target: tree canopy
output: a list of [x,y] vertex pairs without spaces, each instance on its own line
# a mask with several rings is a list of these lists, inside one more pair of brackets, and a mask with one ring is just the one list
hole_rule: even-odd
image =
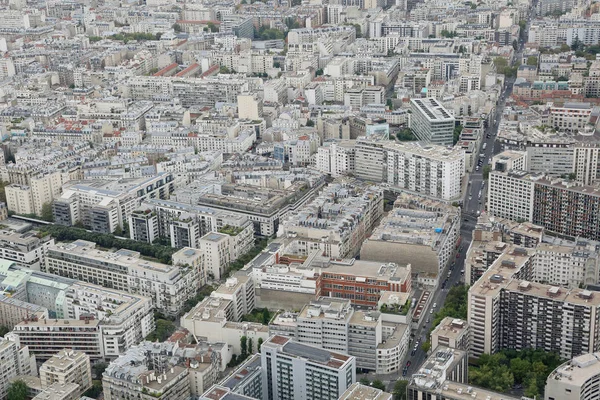
[[524,395],[531,398],[535,397],[542,398],[547,377],[553,370],[563,362],[557,354],[539,349],[527,349],[522,351],[512,350],[505,350],[492,355],[484,354],[478,360],[479,367],[470,368],[469,373],[470,383],[496,391],[504,392],[508,390],[515,384],[521,384],[525,389]]
[[27,384],[22,380],[15,380],[8,385],[7,394],[7,398],[13,400],[27,400],[29,390]]

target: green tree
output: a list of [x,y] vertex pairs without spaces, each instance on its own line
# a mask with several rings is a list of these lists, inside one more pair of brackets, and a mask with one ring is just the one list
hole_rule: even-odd
[[41,215],[41,219],[45,221],[52,222],[54,221],[53,211],[52,208],[52,204],[48,202],[42,205]]
[[453,144],[455,145],[459,140],[463,129],[463,125],[459,125],[455,126],[453,134]]
[[7,392],[7,398],[11,400],[27,400],[29,390],[27,385],[24,381],[19,379],[12,382],[8,385]]
[[93,380],[93,382],[92,387],[83,393],[84,396],[92,398],[97,399],[103,391],[102,382],[99,380]]
[[211,31],[209,32],[218,32],[219,30],[219,29],[214,23],[209,21],[207,24],[207,28]]
[[180,24],[176,23],[172,25],[173,30],[178,33],[182,31],[182,28]]
[[262,322],[264,325],[268,325],[270,321],[271,315],[268,309],[266,308],[264,308],[262,312]]
[[368,378],[364,377],[362,377],[359,381],[362,385],[369,386],[370,384],[370,382]]
[[146,337],[146,340],[151,341],[157,341],[162,342],[169,338],[177,328],[173,322],[162,318],[157,318],[155,322],[156,329]]
[[324,70],[322,69],[317,69],[315,73],[316,76],[320,76],[324,74]]
[[224,74],[230,74],[231,72],[228,67],[224,66],[221,66],[219,70],[219,73]]
[[431,344],[429,340],[427,340],[421,344],[421,349],[425,352],[427,353],[431,348]]
[[394,399],[395,400],[406,400],[406,392],[408,384],[408,380],[399,380],[395,383],[393,391]]
[[247,338],[245,335],[240,338],[240,344],[241,352],[240,356],[243,360],[244,359],[247,357],[248,353],[248,347]]
[[529,383],[526,388],[524,394],[527,397],[531,398],[535,398],[539,397],[540,394],[537,382],[537,378],[534,373],[534,375],[529,379]]
[[489,175],[491,171],[491,166],[489,165],[484,165],[482,173],[484,181],[489,179]]
[[108,364],[104,362],[98,362],[92,366],[92,369],[94,373],[96,379],[101,380],[103,372],[105,371],[108,366]]
[[377,389],[384,391],[386,390],[385,384],[380,380],[374,380],[371,384],[371,386]]
[[254,353],[253,348],[253,340],[252,338],[248,338],[248,352],[249,354],[253,354]]
[[314,120],[313,122],[310,118],[309,120],[307,120],[306,126],[309,127],[313,127],[315,125]]
[[7,326],[0,326],[0,336],[3,337],[9,332],[11,332],[11,328],[10,330]]
[[263,342],[263,339],[261,338],[259,338],[257,344],[257,351],[260,352]]
[[400,141],[416,141],[417,139],[416,137],[410,128],[404,128],[397,132],[396,134],[396,138]]
[[527,65],[532,66],[537,66],[537,61],[538,63],[537,57],[533,56],[529,56],[527,59]]
[[531,371],[531,363],[525,359],[515,358],[510,360],[510,368],[515,380],[515,382],[519,383],[523,383],[524,381]]

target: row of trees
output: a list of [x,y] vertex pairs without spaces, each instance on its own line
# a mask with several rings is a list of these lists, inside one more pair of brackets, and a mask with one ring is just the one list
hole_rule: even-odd
[[52,235],[58,241],[72,241],[80,239],[93,242],[103,248],[109,249],[114,248],[121,249],[121,248],[139,252],[143,256],[154,258],[163,263],[167,264],[171,264],[171,256],[178,250],[169,246],[140,242],[128,239],[119,239],[110,234],[106,234],[94,232],[90,232],[84,229],[77,228],[58,225],[48,225],[40,228],[41,232]]
[[243,315],[241,319],[243,321],[259,323],[266,325],[268,325],[273,315],[267,308],[255,308],[251,313]]
[[[248,337],[244,335],[240,339],[240,345],[241,353],[239,356],[235,354],[233,355],[231,360],[226,367],[234,368],[242,363],[251,355],[255,353],[253,339]],[[261,347],[263,343],[263,339],[259,338],[257,343],[257,347],[256,352],[260,352]]]
[[524,396],[532,398],[543,398],[544,389],[548,375],[563,362],[557,354],[539,349],[527,349],[522,351],[512,350],[505,350],[492,355],[484,354],[479,358],[477,367],[471,367],[469,371],[469,379],[472,384],[500,392],[505,392],[510,389],[516,384],[524,387]]
[[162,35],[161,33],[154,34],[146,33],[121,33],[115,34],[110,36],[111,39],[119,41],[123,41],[125,43],[132,40],[141,41],[155,40],[159,40]]
[[257,239],[253,248],[248,252],[230,264],[230,270],[235,271],[239,270],[245,266],[249,262],[253,259],[266,248],[268,242],[267,239]]
[[518,62],[517,64],[513,66],[509,65],[508,61],[503,57],[496,57],[494,60],[494,64],[496,67],[498,73],[504,74],[507,78],[510,77],[516,77],[517,71],[519,66]]
[[177,329],[177,327],[173,321],[167,317],[156,311],[154,315],[156,329],[146,337],[146,340],[151,341],[156,341],[163,342],[171,336]]

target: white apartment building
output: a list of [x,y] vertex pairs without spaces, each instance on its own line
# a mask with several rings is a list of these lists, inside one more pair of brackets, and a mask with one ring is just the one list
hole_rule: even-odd
[[462,320],[449,317],[446,317],[440,322],[430,334],[431,347],[434,351],[438,346],[442,346],[461,350],[468,351],[469,347],[469,342],[470,330],[467,321]]
[[417,143],[395,143],[372,141],[365,139],[358,139],[356,143],[355,173],[359,178],[381,182],[404,189],[410,192],[447,200],[455,199],[460,196],[462,178],[465,168],[465,161],[464,150],[457,147],[450,149],[434,145],[424,145]]
[[11,380],[19,376],[26,375],[36,375],[37,371],[35,355],[30,355],[27,345],[22,346],[17,338],[12,335],[8,335],[0,340],[0,398],[6,398],[7,394],[7,390]]
[[167,265],[141,259],[139,253],[123,249],[113,252],[98,250],[95,243],[80,240],[70,243],[60,243],[48,248],[45,270],[50,273],[123,291],[149,297],[156,308],[167,315],[178,315],[185,301],[195,295],[198,285],[199,271],[190,266],[178,265]]
[[318,148],[316,156],[316,164],[315,166],[318,171],[331,175],[331,177],[336,178],[346,174],[353,173],[355,170],[355,157],[356,149],[354,140],[337,140],[333,141],[328,141]]
[[455,119],[436,99],[431,97],[423,99],[411,99],[410,104],[412,113],[410,126],[417,138],[423,142],[451,146],[453,143],[453,135],[455,124]]
[[572,245],[564,245],[559,241],[556,243],[551,243],[541,242],[536,248],[535,257],[533,258],[534,274],[535,281],[542,282],[546,282],[553,285],[559,285],[563,287],[576,288],[583,284],[590,283],[594,284],[598,282],[599,269],[598,265],[600,261],[597,253],[595,249],[597,243],[590,243],[583,240],[579,240],[575,243],[569,243]]
[[231,228],[230,232],[231,234],[215,232],[210,232],[200,238],[198,248],[204,253],[204,266],[207,274],[214,279],[220,279],[227,270],[230,263],[235,261],[250,250],[254,244],[253,228],[252,224],[248,224],[244,227],[240,228]]
[[63,349],[49,359],[41,366],[39,371],[42,388],[46,388],[56,383],[63,384],[77,384],[80,395],[92,386],[92,380],[90,363],[90,359],[88,355],[80,351],[76,351],[69,349]]
[[550,116],[549,121],[554,128],[563,131],[574,132],[583,131],[588,125],[592,111],[592,106],[588,103],[566,103],[562,106],[554,106],[550,108]]
[[299,400],[310,400],[318,398],[324,400],[336,400],[356,381],[356,365],[354,357],[308,345],[298,343],[289,338],[275,335],[263,343],[261,347],[261,363],[267,373],[263,374],[262,383],[264,398],[282,399],[291,398]]
[[523,171],[502,172],[496,171],[491,171],[489,175],[489,180],[487,197],[488,201],[487,205],[487,209],[490,214],[498,217],[510,219],[518,221],[520,220],[531,221],[533,217],[534,191],[534,186],[535,182],[532,180],[521,179],[528,174]]
[[[241,295],[233,301],[216,295],[211,295],[205,299],[181,318],[181,325],[191,333],[198,340],[204,340],[210,342],[226,343],[230,346],[234,354],[240,354],[241,350],[240,341],[241,337],[245,336],[254,343],[257,344],[259,339],[266,341],[269,336],[269,331],[267,327],[261,324],[249,322],[240,322],[234,319],[234,312],[238,305],[237,299],[247,299],[252,302],[255,297]],[[253,304],[247,304],[243,307],[250,310],[253,308]]]
[[154,330],[153,307],[150,298],[125,293],[117,290],[109,289],[81,282],[73,284],[67,289],[57,295],[56,318],[50,318],[46,316],[35,316],[15,326],[13,332],[19,338],[21,345],[27,345],[38,359],[46,360],[67,347],[85,353],[93,360],[101,360],[114,358],[140,341]]
[[240,321],[244,315],[249,313],[255,308],[255,294],[253,281],[251,277],[242,273],[237,273],[232,277],[228,278],[225,283],[219,286],[211,295],[212,296],[231,301],[233,308],[232,321]]
[[39,232],[35,231],[31,231],[23,233],[19,233],[12,231],[0,230],[0,258],[6,260],[10,260],[15,262],[22,266],[26,266],[34,270],[41,270],[45,264],[45,255],[49,247],[54,245],[54,240],[49,235],[42,237],[38,237]]
[[128,221],[128,217],[143,201],[151,199],[165,199],[175,190],[174,176],[170,173],[159,173],[155,176],[133,180],[125,179],[114,181],[106,181],[98,180],[75,183],[64,188],[62,195],[53,202],[53,214],[57,224],[71,226],[79,222],[93,231],[108,233],[112,233],[119,227],[123,228],[123,223]]
[[593,400],[597,398],[600,390],[600,353],[595,352],[580,355],[564,363],[551,372],[547,379],[545,389],[545,400]]
[[297,342],[316,346],[323,349],[345,353],[355,357],[357,367],[380,373],[390,373],[399,371],[408,347],[408,327],[404,324],[383,323],[381,314],[377,312],[359,311],[352,308],[349,300],[322,297],[315,301],[312,301],[302,309],[292,322],[270,325],[270,334],[280,334],[293,337]]

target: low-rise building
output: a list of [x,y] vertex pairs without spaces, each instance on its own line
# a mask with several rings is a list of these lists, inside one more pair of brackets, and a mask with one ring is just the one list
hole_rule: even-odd
[[80,395],[92,386],[92,380],[90,363],[90,359],[88,355],[80,351],[76,351],[69,349],[63,349],[49,359],[41,366],[39,371],[42,389],[46,389],[56,383],[63,385],[68,384],[77,384]]
[[434,351],[438,346],[442,346],[461,350],[468,351],[469,347],[469,327],[466,321],[459,319],[448,317],[446,317],[439,323],[431,333],[431,347]]

